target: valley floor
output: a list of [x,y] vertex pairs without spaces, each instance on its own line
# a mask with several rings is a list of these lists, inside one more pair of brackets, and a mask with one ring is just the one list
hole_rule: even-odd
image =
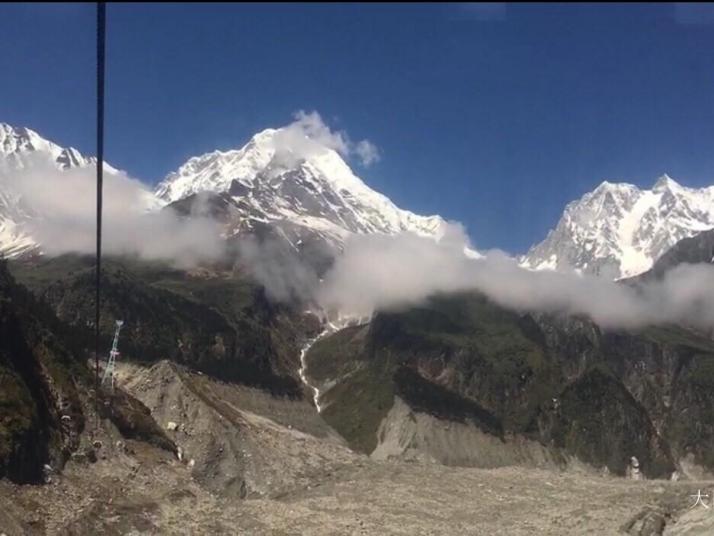
[[0,485],[0,498],[5,506],[0,521],[6,534],[142,534],[371,535],[492,535],[661,534],[656,528],[659,516],[650,516],[652,531],[639,532],[639,524],[627,533],[627,526],[642,512],[670,513],[664,534],[714,534],[714,514],[700,506],[687,512],[691,493],[709,484],[630,481],[519,468],[503,468],[486,470],[391,462],[380,463],[357,459],[313,481],[309,486],[273,497],[243,500],[222,498],[199,487],[180,464],[170,461],[136,471],[100,463],[90,473],[72,466],[57,483],[41,487]]
[[98,461],[71,460],[60,475],[52,475],[52,483],[42,486],[19,486],[0,480],[0,531],[10,536],[22,534],[234,534],[261,535],[548,535],[607,534],[674,535],[714,534],[714,514],[700,505],[690,510],[694,493],[714,495],[714,482],[634,481],[571,471],[564,472],[520,467],[485,469],[450,467],[422,462],[378,461],[351,452],[327,429],[307,402],[282,402],[252,390],[215,382],[164,363],[150,369],[124,369],[122,381],[132,393],[141,398],[164,428],[169,418],[178,420],[173,438],[185,454],[181,462],[172,454],[138,441],[124,440],[108,431],[102,431]]

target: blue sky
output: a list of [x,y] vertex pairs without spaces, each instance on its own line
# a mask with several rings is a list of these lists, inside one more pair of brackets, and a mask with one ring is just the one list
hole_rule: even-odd
[[[358,174],[401,206],[422,213],[436,213],[465,223],[477,247],[522,252],[554,226],[565,204],[605,180],[624,180],[648,187],[664,171],[691,187],[714,183],[714,9],[687,5],[431,5],[316,5],[129,4],[108,6],[107,160],[147,182],[155,182],[195,153],[240,146],[258,129],[287,124],[296,110],[317,110],[332,127],[346,130],[353,139],[369,138],[381,149],[382,161],[366,169],[353,162]],[[0,121],[27,126],[60,143],[94,153],[94,7],[90,5],[4,5],[0,5],[0,32],[4,43],[0,61]]]

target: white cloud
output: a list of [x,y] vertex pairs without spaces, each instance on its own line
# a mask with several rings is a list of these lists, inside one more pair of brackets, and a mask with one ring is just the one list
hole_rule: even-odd
[[314,269],[306,263],[302,261],[293,249],[285,247],[285,243],[272,239],[260,241],[251,235],[240,239],[238,243],[238,266],[248,269],[255,279],[264,286],[269,297],[277,301],[289,302],[293,301],[310,302],[320,281]]
[[369,166],[379,161],[381,157],[379,150],[373,143],[368,140],[362,140],[355,145],[355,151],[364,166]]
[[379,161],[380,153],[376,145],[368,139],[353,142],[344,130],[332,130],[324,121],[318,112],[299,110],[293,116],[295,121],[279,130],[275,140],[276,148],[281,158],[287,159],[294,158],[305,158],[322,151],[326,148],[334,150],[347,159],[355,155],[363,166],[369,166]]
[[495,302],[509,309],[571,314],[588,316],[602,327],[634,328],[653,324],[676,323],[708,328],[714,327],[714,267],[709,265],[681,265],[668,273],[664,279],[634,287],[592,276],[548,271],[531,271],[523,269],[511,258],[502,252],[492,251],[477,260],[464,255],[464,247],[471,247],[462,228],[450,224],[444,236],[438,241],[408,233],[393,236],[381,235],[356,235],[347,242],[343,255],[338,258],[317,293],[317,300],[325,310],[365,317],[375,311],[418,304],[434,293],[477,290]]
[[314,111],[308,113],[302,110],[293,113],[294,122],[287,126],[287,130],[296,130],[309,139],[321,145],[334,150],[345,156],[349,155],[351,151],[349,139],[346,133],[341,131],[333,132],[322,119],[319,113]]
[[[196,215],[190,218],[182,218],[172,209],[156,210],[158,202],[145,185],[121,172],[105,172],[103,204],[103,252],[110,254],[128,254],[147,259],[159,259],[172,261],[182,266],[220,258],[224,250],[218,225],[214,220]],[[59,171],[48,163],[38,162],[27,169],[0,174],[0,190],[17,192],[32,216],[22,223],[49,256],[68,252],[91,253],[95,252],[96,204],[95,167]]]

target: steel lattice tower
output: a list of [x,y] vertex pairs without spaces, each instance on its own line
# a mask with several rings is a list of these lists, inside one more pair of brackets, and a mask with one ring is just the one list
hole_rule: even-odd
[[105,368],[102,380],[102,385],[105,385],[109,381],[112,391],[114,387],[114,373],[116,358],[119,354],[118,347],[118,342],[120,331],[123,325],[123,320],[116,320],[116,328],[111,349],[109,355],[106,368]]

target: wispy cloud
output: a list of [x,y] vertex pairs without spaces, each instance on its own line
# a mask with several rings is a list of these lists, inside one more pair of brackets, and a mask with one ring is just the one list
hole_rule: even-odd
[[294,122],[282,128],[276,140],[280,148],[303,154],[318,150],[323,147],[334,150],[346,158],[356,156],[361,164],[367,167],[379,161],[380,157],[380,152],[378,148],[372,141],[365,139],[354,142],[345,130],[333,130],[324,121],[319,113],[315,111],[307,112],[300,110],[294,113]]
[[373,143],[368,140],[362,140],[355,145],[355,152],[365,166],[369,166],[377,162],[382,158],[378,148]]

